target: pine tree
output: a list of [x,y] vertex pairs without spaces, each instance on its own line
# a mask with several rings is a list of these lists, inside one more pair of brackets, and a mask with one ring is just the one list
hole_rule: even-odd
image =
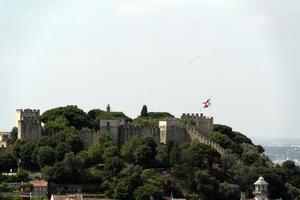
[[143,117],[147,117],[148,116],[148,112],[147,107],[146,105],[143,105],[141,112],[141,116]]

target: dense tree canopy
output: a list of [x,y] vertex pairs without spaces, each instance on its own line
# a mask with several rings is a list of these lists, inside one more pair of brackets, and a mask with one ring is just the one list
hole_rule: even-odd
[[51,121],[56,121],[56,122],[61,124],[68,125],[68,124],[76,128],[76,129],[80,129],[84,127],[92,128],[93,126],[94,125],[90,122],[92,121],[89,115],[87,114],[82,110],[77,107],[77,106],[70,105],[68,106],[55,108],[47,111],[43,113],[40,120],[46,124]]

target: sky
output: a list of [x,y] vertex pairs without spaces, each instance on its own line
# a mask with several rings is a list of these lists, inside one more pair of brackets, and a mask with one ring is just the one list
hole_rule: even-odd
[[[86,111],[96,108],[104,109],[109,103],[113,111],[122,111],[131,117],[135,117],[140,114],[142,105],[146,104],[149,111],[167,111],[178,117],[183,113],[203,113],[214,118],[214,122],[228,125],[250,137],[279,137],[300,138],[300,133],[298,128],[300,108],[297,103],[300,102],[300,11],[300,1],[294,0],[159,0],[109,0],[105,1],[91,0],[54,0],[50,1],[32,0],[0,0],[0,131],[9,131],[16,123],[15,115],[16,109],[23,108],[41,109],[42,112],[59,106],[76,105]],[[202,109],[202,102],[211,97],[212,104],[209,109]]]

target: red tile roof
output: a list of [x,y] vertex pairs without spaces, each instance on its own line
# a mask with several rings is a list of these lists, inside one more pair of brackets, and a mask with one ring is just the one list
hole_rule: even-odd
[[31,183],[33,186],[34,187],[48,187],[48,182],[44,180],[35,180],[31,181]]

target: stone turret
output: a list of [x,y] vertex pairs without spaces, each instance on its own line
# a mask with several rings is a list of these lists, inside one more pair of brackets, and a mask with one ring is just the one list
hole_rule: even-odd
[[268,187],[269,183],[265,181],[263,177],[261,177],[254,183],[255,188],[254,192],[253,190],[254,197],[255,195],[254,200],[268,200],[267,193],[268,195]]
[[174,118],[170,118],[170,119],[159,121],[160,138],[160,142],[163,143],[165,143],[169,140],[171,140],[179,142],[185,142],[186,138],[185,130],[183,126],[181,124],[179,119]]
[[16,123],[18,130],[18,139],[26,139],[34,141],[39,141],[41,137],[41,129],[42,131],[41,123],[39,120],[40,114],[40,110],[34,109],[27,109],[21,110],[23,109],[17,109],[16,114]]

